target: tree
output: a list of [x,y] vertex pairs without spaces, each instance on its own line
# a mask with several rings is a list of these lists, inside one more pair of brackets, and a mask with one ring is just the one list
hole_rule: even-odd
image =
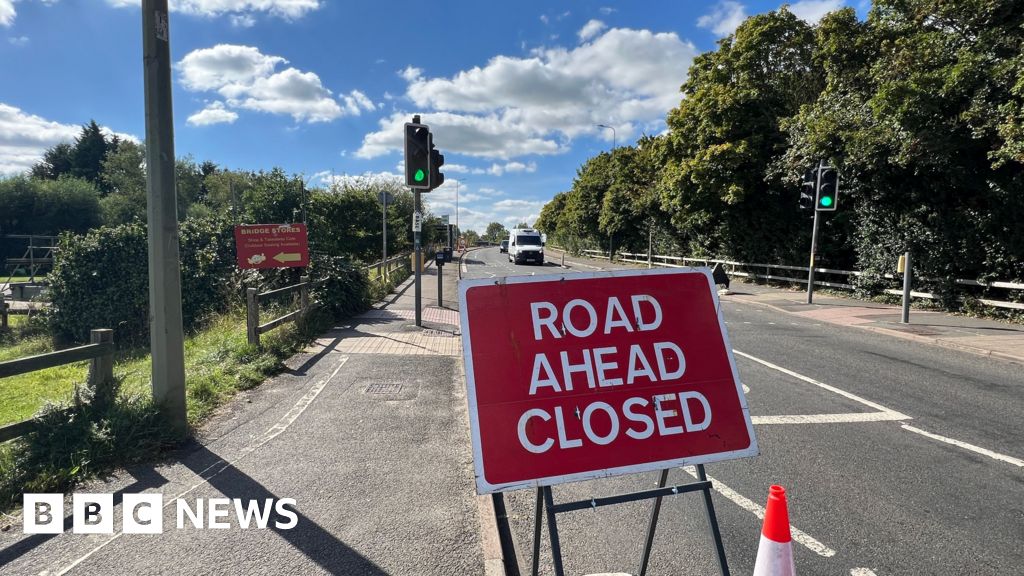
[[804,248],[792,238],[800,238],[801,222],[797,209],[796,189],[784,182],[779,174],[769,170],[785,151],[787,136],[779,123],[813,101],[824,85],[821,68],[814,62],[815,36],[812,28],[785,9],[750,17],[739,26],[734,35],[720,41],[718,50],[697,56],[682,89],[685,97],[668,116],[669,133],[666,142],[666,162],[660,181],[662,208],[670,215],[672,225],[688,253],[760,261],[793,261]]
[[31,170],[31,175],[36,178],[45,179],[55,179],[62,175],[71,173],[73,148],[70,143],[61,142],[46,150],[41,161],[33,166]]
[[498,222],[491,222],[487,227],[483,237],[487,241],[493,244],[496,244],[507,238],[508,232],[504,225]]
[[146,222],[146,190],[145,151],[143,146],[130,141],[123,141],[117,149],[107,154],[104,160],[101,178],[107,191],[101,202],[104,224],[114,226],[131,222]]
[[76,177],[83,178],[99,186],[103,187],[101,176],[103,167],[103,162],[108,152],[116,149],[119,141],[108,141],[95,121],[91,120],[88,124],[84,125],[80,134],[75,142],[71,157],[71,174]]

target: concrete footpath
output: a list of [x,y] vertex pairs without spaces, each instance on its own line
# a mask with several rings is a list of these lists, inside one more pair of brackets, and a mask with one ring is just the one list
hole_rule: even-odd
[[[204,574],[504,575],[490,499],[475,496],[457,310],[436,306],[437,272],[431,265],[423,278],[425,328],[415,327],[412,279],[372,310],[332,329],[304,352],[287,361],[288,371],[231,400],[201,431],[201,439],[171,455],[163,465],[132,467],[79,488],[77,492],[114,493],[114,534],[71,534],[70,496],[66,498],[64,534],[22,535],[20,518],[5,518],[8,528],[0,533],[0,574]],[[225,506],[228,529],[196,528],[186,516],[183,528],[177,528],[177,500],[181,499],[194,509],[198,501],[214,498],[257,500],[292,498],[298,522],[292,529],[275,528],[275,522],[288,520],[272,513],[269,527],[242,529],[233,506]],[[159,534],[122,534],[121,503],[124,494],[140,492],[163,494],[163,532]],[[454,306],[459,266],[454,263],[444,267],[445,306]]]
[[[732,292],[723,296],[723,300],[760,305],[777,311],[827,323],[855,327],[900,338],[1024,364],[1024,325],[934,311],[911,309],[909,324],[901,324],[901,308],[897,306],[837,296],[815,293],[812,305],[806,305],[806,292],[743,282],[733,278]],[[610,263],[606,260],[564,255],[556,250],[550,259],[555,262],[563,262],[568,269],[580,271],[615,268],[646,268],[646,266],[627,263]]]

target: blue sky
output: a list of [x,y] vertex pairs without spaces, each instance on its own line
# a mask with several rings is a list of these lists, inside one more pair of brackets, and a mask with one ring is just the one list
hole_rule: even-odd
[[[664,130],[664,114],[679,101],[678,89],[694,56],[714,48],[717,39],[730,33],[745,16],[777,8],[779,2],[587,1],[566,2],[516,1],[171,0],[171,48],[173,62],[176,153],[234,168],[258,170],[279,166],[321,185],[352,175],[400,173],[401,122],[420,112],[446,157],[446,185],[427,196],[434,213],[454,215],[455,188],[459,190],[461,227],[482,230],[489,221],[533,221],[545,201],[568,187],[584,159],[612,146],[612,132],[595,124],[613,125],[619,145]],[[79,125],[93,119],[116,133],[144,137],[140,0],[0,0],[0,175],[29,168],[49,145],[74,138]],[[841,0],[805,0],[791,3],[791,11],[811,22],[845,3]]]

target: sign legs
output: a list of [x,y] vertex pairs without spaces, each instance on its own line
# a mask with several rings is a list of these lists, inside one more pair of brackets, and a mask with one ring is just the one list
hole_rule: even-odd
[[564,576],[564,571],[556,515],[561,513],[655,498],[654,506],[648,527],[638,576],[645,576],[648,566],[663,497],[698,491],[703,493],[706,514],[715,547],[718,564],[722,576],[730,576],[724,548],[711,495],[712,483],[708,481],[703,465],[696,465],[698,481],[679,485],[667,486],[669,469],[662,470],[660,476],[657,488],[648,490],[606,497],[596,497],[586,500],[555,504],[550,486],[538,487],[536,495],[533,551],[531,572],[532,576],[538,576],[543,520],[546,512],[554,572],[555,576]]
[[[649,561],[658,519],[663,497],[659,495],[655,499],[654,505],[649,523],[640,565],[638,576],[645,576]],[[661,472],[658,484],[658,488],[666,487],[669,469],[661,470]]]
[[[724,546],[719,528],[710,490],[710,483],[708,483],[709,487],[703,491],[706,515],[716,549],[717,556],[720,569],[722,576],[729,576],[729,571]],[[698,476],[698,480],[702,482],[707,482],[707,477],[703,464],[697,464],[696,469]]]

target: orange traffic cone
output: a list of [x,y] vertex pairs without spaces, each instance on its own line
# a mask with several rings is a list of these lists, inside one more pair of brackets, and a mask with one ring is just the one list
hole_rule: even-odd
[[753,576],[795,576],[795,567],[792,553],[790,527],[784,487],[772,485],[770,489],[758,551],[754,569]]

